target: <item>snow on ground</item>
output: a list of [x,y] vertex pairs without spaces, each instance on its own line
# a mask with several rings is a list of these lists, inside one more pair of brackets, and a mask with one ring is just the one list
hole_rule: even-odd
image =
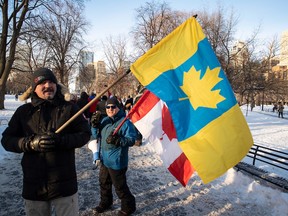
[[[284,216],[288,215],[288,194],[276,188],[261,184],[260,182],[234,169],[230,169],[222,176],[212,182],[204,185],[196,173],[191,178],[186,187],[181,186],[169,172],[163,167],[159,156],[154,153],[149,145],[140,147],[132,147],[129,154],[130,156],[129,166],[127,174],[128,183],[133,194],[135,195],[137,204],[137,211],[132,215],[208,215],[212,216],[221,215],[230,215],[245,216],[249,215],[274,216]],[[7,153],[0,144],[0,215],[3,216],[25,215],[21,196],[22,184],[21,158],[22,154]],[[243,106],[242,109],[252,133],[255,144],[258,144],[288,152],[287,137],[288,139],[288,121],[287,116],[283,119],[277,117],[277,113],[260,112],[260,107],[255,107],[253,111],[246,112],[247,107]],[[92,154],[86,146],[76,150],[76,161],[79,186],[79,192],[80,216],[92,216],[94,212],[90,209],[97,205],[99,201],[99,187],[98,180],[99,170],[92,170]],[[6,95],[5,104],[5,110],[0,110],[0,139],[3,131],[7,126],[7,122],[11,117],[16,108],[24,102],[16,101],[13,95]],[[274,174],[288,179],[288,172],[284,170],[276,169],[270,166],[255,162],[257,166]],[[115,215],[120,208],[120,203],[115,194],[113,209],[101,215]],[[251,159],[246,157],[242,160],[251,164]],[[287,105],[284,109],[288,110]]]

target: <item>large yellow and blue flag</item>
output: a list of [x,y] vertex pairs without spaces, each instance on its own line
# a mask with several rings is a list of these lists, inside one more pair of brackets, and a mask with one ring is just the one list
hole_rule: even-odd
[[230,168],[236,165],[246,155],[253,143],[252,137],[246,121],[237,102],[229,82],[226,77],[214,52],[200,25],[194,17],[191,17],[162,40],[141,57],[131,66],[131,70],[136,77],[144,86],[158,97],[165,102],[171,114],[180,147],[193,166],[204,183],[207,183],[217,178],[223,174]]

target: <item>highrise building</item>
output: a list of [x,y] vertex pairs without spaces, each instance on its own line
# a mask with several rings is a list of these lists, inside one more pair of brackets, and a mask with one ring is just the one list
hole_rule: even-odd
[[280,61],[279,65],[282,66],[288,66],[288,31],[284,31],[282,34],[280,44]]
[[94,53],[89,51],[81,51],[78,63],[78,70],[77,68],[74,75],[71,79],[71,85],[69,86],[73,93],[74,92],[79,93],[82,91],[89,91],[89,83],[90,83],[94,82],[95,76],[95,72],[93,63],[94,59]]
[[106,65],[104,61],[98,61],[94,63],[96,71],[96,84],[97,82],[96,89],[96,93],[98,93],[102,91],[108,84],[107,76],[106,71]]
[[81,62],[83,67],[85,67],[89,64],[93,63],[94,61],[94,53],[89,51],[81,51],[80,54],[80,62]]

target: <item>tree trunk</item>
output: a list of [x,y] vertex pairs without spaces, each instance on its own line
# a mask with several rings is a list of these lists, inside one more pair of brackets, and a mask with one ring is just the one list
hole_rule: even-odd
[[5,93],[5,88],[6,90],[5,85],[6,84],[3,84],[0,80],[0,110],[4,109],[5,108],[4,105]]

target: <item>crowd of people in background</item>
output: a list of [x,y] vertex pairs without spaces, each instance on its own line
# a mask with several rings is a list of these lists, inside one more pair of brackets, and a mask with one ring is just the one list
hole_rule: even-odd
[[[133,96],[129,95],[127,97],[119,97],[108,92],[108,94],[104,95],[103,95],[97,100],[92,103],[83,113],[84,117],[89,121],[94,113],[97,111],[100,111],[102,115],[106,116],[106,111],[105,106],[106,100],[113,96],[117,98],[119,102],[120,107],[124,110],[126,114],[130,111],[134,104]],[[96,97],[96,93],[91,93],[89,96],[87,92],[83,91],[78,98],[76,95],[72,96],[72,102],[76,103],[81,110],[84,106],[85,106]]]

